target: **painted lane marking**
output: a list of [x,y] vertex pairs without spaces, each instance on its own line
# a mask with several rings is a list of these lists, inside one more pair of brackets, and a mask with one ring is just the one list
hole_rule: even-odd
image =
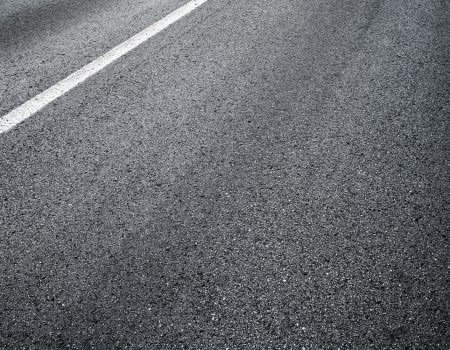
[[148,27],[115,47],[109,51],[49,88],[16,108],[4,116],[0,118],[0,134],[5,132],[13,128],[36,113],[55,100],[71,90],[115,61],[180,19],[188,14],[209,0],[192,0],[171,13]]

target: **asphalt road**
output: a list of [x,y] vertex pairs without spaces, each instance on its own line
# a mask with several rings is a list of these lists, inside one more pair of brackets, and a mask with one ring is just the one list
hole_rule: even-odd
[[[450,136],[450,3],[446,0],[212,0],[0,137],[0,349],[450,349]],[[3,0],[0,5],[0,111],[3,115],[188,1],[170,0]]]

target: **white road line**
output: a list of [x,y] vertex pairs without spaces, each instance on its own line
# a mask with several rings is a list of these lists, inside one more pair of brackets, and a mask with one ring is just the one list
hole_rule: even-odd
[[5,132],[13,128],[36,113],[56,99],[60,97],[104,68],[149,39],[209,0],[192,0],[168,15],[112,49],[106,53],[36,96],[13,110],[0,119],[0,134]]

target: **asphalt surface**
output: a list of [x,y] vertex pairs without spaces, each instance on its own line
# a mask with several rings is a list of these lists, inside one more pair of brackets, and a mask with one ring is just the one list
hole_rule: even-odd
[[[446,0],[247,0],[211,0],[207,3],[0,138],[0,349],[450,349],[450,248],[450,3]],[[0,112],[5,113],[185,3],[187,1],[51,0],[5,0],[0,5]]]

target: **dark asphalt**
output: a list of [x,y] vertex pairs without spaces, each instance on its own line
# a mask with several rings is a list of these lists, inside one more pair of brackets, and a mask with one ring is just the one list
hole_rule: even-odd
[[[0,138],[0,349],[450,349],[450,136],[450,3],[446,0],[209,0],[206,4]],[[187,1],[52,0],[7,0],[0,5],[1,84],[0,111],[8,111]]]

